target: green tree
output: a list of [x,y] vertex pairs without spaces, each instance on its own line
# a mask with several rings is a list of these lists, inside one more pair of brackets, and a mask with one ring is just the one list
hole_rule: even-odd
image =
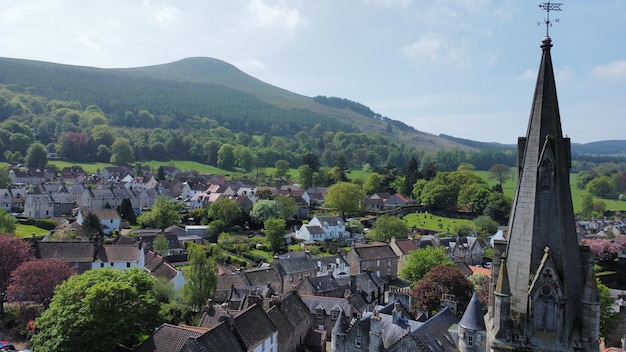
[[314,172],[311,167],[307,164],[302,164],[298,169],[298,179],[303,188],[306,190],[312,187],[313,185],[313,176]]
[[9,188],[12,183],[11,179],[9,175],[9,170],[8,166],[4,165],[0,167],[0,188]]
[[344,220],[348,214],[353,214],[361,211],[363,201],[365,197],[365,192],[355,184],[348,182],[340,182],[330,186],[325,197],[324,207],[338,211]]
[[278,252],[285,247],[285,220],[278,218],[270,218],[264,222],[264,232],[269,241],[271,250],[274,252]]
[[215,220],[219,220],[223,222],[226,228],[229,228],[241,218],[243,214],[241,210],[234,199],[225,198],[221,198],[211,204],[208,209],[208,215],[211,219]]
[[363,185],[363,189],[366,194],[371,194],[379,192],[383,192],[388,191],[384,187],[384,176],[376,172],[372,172],[368,177]]
[[474,228],[479,234],[484,236],[484,237],[495,234],[499,225],[496,221],[487,216],[482,215],[478,217],[472,221]]
[[442,265],[454,266],[454,263],[445,255],[445,248],[429,246],[424,248],[419,248],[410,252],[406,262],[401,271],[400,276],[409,282],[411,287],[420,280],[435,266]]
[[153,228],[164,229],[172,225],[179,224],[181,220],[180,209],[182,208],[182,204],[175,202],[177,201],[172,200],[165,196],[160,196],[156,199],[155,204],[151,210],[143,212],[138,219],[138,221],[142,228]]
[[277,195],[274,199],[276,202],[279,216],[286,221],[292,218],[296,215],[298,210],[298,206],[294,198],[283,195]]
[[16,230],[16,228],[17,220],[9,213],[1,209],[0,210],[0,233],[7,233],[14,234]]
[[420,199],[423,204],[433,209],[446,210],[454,207],[458,198],[458,194],[452,185],[440,183],[434,179],[426,184],[420,195]]
[[253,221],[260,224],[271,218],[277,218],[279,214],[277,203],[275,200],[269,200],[261,199],[256,202],[252,208],[249,215]]
[[601,283],[599,279],[597,279],[597,285],[600,303],[600,336],[605,338],[614,332],[622,321],[621,314],[618,312],[614,311],[613,307],[615,303],[615,299],[611,296],[611,290],[605,285]]
[[148,273],[139,268],[133,268],[123,271],[105,268],[96,270],[90,270],[80,275],[74,275],[57,287],[49,308],[35,321],[38,331],[31,339],[33,352],[61,351],[72,352],[92,351],[99,352],[109,352],[121,348],[131,349],[140,343],[142,337],[151,333],[162,321],[159,315],[159,305],[153,287],[154,281]]
[[408,227],[406,223],[401,219],[396,216],[383,215],[383,216],[378,217],[371,230],[367,233],[367,237],[371,240],[385,242],[391,239],[391,237],[395,237],[397,239],[403,239],[407,238],[408,234]]
[[275,166],[276,169],[275,176],[276,179],[287,179],[289,174],[290,164],[287,160],[281,160],[283,159],[276,161]]
[[103,237],[103,233],[102,226],[101,222],[99,218],[94,212],[88,211],[85,215],[82,225],[83,234],[85,234],[89,239],[95,241]]
[[498,192],[492,192],[489,197],[489,200],[484,210],[483,209],[483,214],[497,221],[503,222],[509,217],[512,205],[512,200],[510,197]]
[[122,202],[118,211],[122,219],[128,221],[130,225],[135,225],[137,222],[137,217],[132,207],[132,204],[129,198],[123,198]]
[[153,243],[153,247],[156,252],[161,255],[165,255],[169,249],[169,244],[167,239],[165,235],[161,234],[160,234],[155,237],[155,239]]
[[601,198],[615,198],[616,196],[614,193],[615,185],[612,179],[608,176],[601,176],[588,182],[585,187],[586,191],[595,196]]
[[491,192],[488,186],[484,184],[476,183],[468,184],[461,187],[458,197],[457,202],[457,206],[468,206],[470,211],[478,214],[482,213],[489,202],[489,198],[491,194]]
[[227,143],[221,145],[217,153],[217,166],[222,169],[231,170],[234,168],[235,162],[235,157],[234,153],[235,147],[231,144]]
[[123,137],[120,137],[115,139],[114,143],[112,144],[111,151],[112,153],[110,161],[111,163],[120,165],[133,163],[135,160],[134,151],[128,139]]
[[25,160],[26,166],[32,167],[45,168],[48,162],[47,153],[44,145],[40,143],[34,143],[29,146],[27,151]]
[[183,287],[183,296],[185,300],[191,307],[194,312],[200,312],[208,300],[213,298],[217,287],[217,265],[214,259],[208,256],[205,247],[194,244],[189,244],[187,249],[189,265],[184,272],[186,281]]
[[502,164],[494,164],[488,171],[490,174],[490,178],[495,180],[501,185],[505,183],[511,176],[511,169],[509,166]]

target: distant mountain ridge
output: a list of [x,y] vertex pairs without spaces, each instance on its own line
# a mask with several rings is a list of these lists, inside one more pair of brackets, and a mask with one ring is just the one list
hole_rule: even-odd
[[[492,148],[511,149],[508,145],[471,141],[444,135],[439,136],[420,131],[399,121],[381,115],[361,104],[342,98],[308,97],[268,84],[245,73],[234,66],[218,59],[202,57],[192,57],[170,63],[143,67],[107,69],[67,65],[20,59],[0,58],[0,83],[17,90],[43,96],[49,100],[78,101],[85,107],[93,104],[99,106],[109,117],[123,116],[127,111],[136,112],[145,108],[155,114],[170,115],[181,121],[196,116],[207,116],[236,131],[242,131],[252,134],[281,133],[285,136],[293,135],[293,131],[313,129],[317,125],[333,131],[376,133],[425,151],[454,150],[474,151]],[[610,141],[594,143],[592,150],[626,151],[622,144]]]

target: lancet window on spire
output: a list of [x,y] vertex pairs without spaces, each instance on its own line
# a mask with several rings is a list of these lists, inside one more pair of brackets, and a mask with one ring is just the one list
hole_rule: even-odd
[[535,322],[535,330],[540,331],[551,332],[555,330],[556,314],[556,299],[553,290],[550,286],[545,285],[541,289],[541,293],[538,294],[535,304],[534,320]]

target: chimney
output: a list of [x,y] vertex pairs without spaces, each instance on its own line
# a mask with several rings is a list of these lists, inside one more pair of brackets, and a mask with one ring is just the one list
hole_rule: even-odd
[[350,290],[351,294],[355,294],[357,291],[356,275],[351,275],[350,278]]
[[394,304],[394,307],[392,313],[392,320],[393,324],[398,324],[399,321],[402,316],[402,304],[398,301],[397,300]]

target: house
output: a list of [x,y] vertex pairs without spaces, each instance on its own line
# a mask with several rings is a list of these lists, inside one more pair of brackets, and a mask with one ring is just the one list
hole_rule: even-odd
[[385,204],[386,200],[392,196],[388,193],[375,193],[365,198],[364,202],[364,206],[366,211],[373,212],[377,212],[385,210]]
[[102,226],[103,233],[106,235],[111,235],[115,230],[119,231],[121,227],[121,218],[116,210],[112,209],[90,210],[85,210],[81,208],[78,213],[76,220],[78,224],[82,225],[87,213],[92,213],[98,217]]
[[104,245],[98,247],[95,251],[91,269],[104,268],[110,268],[119,270],[123,270],[134,267],[139,267],[144,269],[145,265],[145,255],[142,247],[135,245]]
[[39,241],[33,240],[31,244],[35,258],[40,259],[58,259],[65,262],[79,274],[91,269],[94,258],[94,253],[95,251],[93,242],[81,241]]
[[183,325],[178,326],[164,323],[149,337],[133,350],[136,352],[176,352],[181,351],[189,339],[199,337],[210,329]]
[[302,226],[300,229],[296,230],[296,238],[306,241],[330,241],[338,239],[350,238],[350,232],[346,231],[344,222],[339,216],[316,216],[307,224]]
[[332,330],[340,316],[359,317],[365,312],[356,310],[351,301],[350,297],[343,297],[339,298],[333,297],[327,297],[307,295],[300,295],[301,298],[308,310],[313,329],[324,330],[327,332],[327,338],[329,341],[332,335]]
[[281,279],[281,287],[280,292],[285,292],[300,285],[305,280],[309,277],[315,277],[318,269],[313,260],[309,256],[305,255],[304,256],[286,257],[275,259],[271,266],[275,266]]
[[37,185],[49,180],[53,178],[54,174],[51,173],[44,169],[44,170],[38,168],[32,167],[23,167],[19,168],[9,168],[9,178],[11,179],[11,183],[15,185]]
[[436,352],[452,352],[457,350],[454,338],[448,329],[458,321],[452,312],[446,308],[425,322],[416,321],[403,305],[399,302],[392,302],[385,306],[379,306],[372,312],[368,312],[355,322],[354,318],[341,314],[332,331],[332,350],[338,352],[375,351],[413,351]]
[[53,217],[54,213],[54,203],[50,194],[45,193],[43,194],[29,194],[27,195],[24,207],[24,215],[28,217],[37,218],[49,218]]
[[81,168],[83,167],[76,165],[72,165],[74,166],[65,167],[61,169],[60,174],[60,183],[80,184],[87,176],[86,172]]
[[153,251],[145,251],[144,256],[144,269],[150,273],[154,278],[163,278],[171,282],[176,290],[180,290],[184,286],[185,280],[183,271],[177,269],[165,260],[164,258]]
[[479,239],[475,237],[467,236],[457,236],[439,239],[440,246],[445,247],[447,257],[454,262],[458,261],[462,261],[470,265],[476,265],[482,263],[484,254],[484,248]]
[[398,273],[400,273],[406,262],[409,256],[410,252],[418,248],[417,244],[411,239],[402,239],[398,240],[393,236],[390,241],[389,245],[394,252],[399,258],[398,263]]
[[295,292],[291,292],[280,298],[275,298],[270,304],[271,308],[267,311],[267,315],[278,328],[278,339],[279,351],[296,351],[298,347],[302,346],[306,342],[306,337],[312,326],[312,322],[309,310],[299,295]]
[[416,203],[411,199],[404,196],[398,193],[395,194],[390,196],[389,198],[385,199],[383,207],[387,210],[393,209],[400,206],[403,206],[412,205]]
[[11,189],[9,188],[3,188],[5,189],[0,189],[0,208],[6,212],[11,214],[13,207],[13,197],[11,193]]
[[333,255],[335,256],[318,257],[314,259],[318,268],[317,276],[323,276],[330,275],[335,278],[344,277],[348,277],[350,274],[350,267],[346,260],[340,255]]
[[371,272],[382,278],[387,283],[398,278],[398,265],[399,257],[392,249],[389,244],[373,245],[359,245],[354,246],[344,257],[350,266],[351,275],[355,275],[362,272]]

